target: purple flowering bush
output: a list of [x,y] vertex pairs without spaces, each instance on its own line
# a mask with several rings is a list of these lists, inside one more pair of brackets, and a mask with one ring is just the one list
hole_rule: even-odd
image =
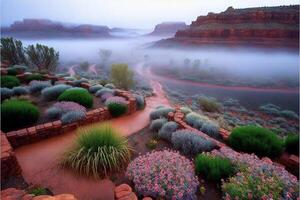
[[106,102],[105,100],[105,105],[108,105],[112,103],[116,103],[126,105],[127,103],[126,99],[122,97],[117,96],[113,96],[109,98],[107,98]]
[[102,102],[104,102],[109,98],[113,97],[114,95],[111,93],[106,93],[102,95],[101,98]]
[[150,196],[154,198],[172,199],[183,199],[190,200],[197,199],[196,194],[199,183],[197,176],[195,176],[195,171],[193,163],[189,160],[175,151],[164,150],[162,151],[153,151],[144,155],[138,157],[132,161],[129,165],[127,169],[126,175],[129,179],[133,181],[136,190],[138,194],[145,196]]
[[[222,187],[227,199],[235,199],[235,195],[239,197],[239,199],[245,199],[240,195],[243,195],[239,192],[235,192],[238,191],[243,190],[244,187],[251,187],[261,182],[261,186],[255,189],[263,190],[263,195],[258,199],[270,199],[270,194],[274,200],[277,194],[281,194],[279,199],[289,200],[296,199],[298,195],[298,188],[299,186],[297,178],[284,169],[284,167],[279,166],[275,165],[271,162],[265,159],[259,159],[255,154],[239,153],[227,147],[223,147],[218,150],[213,150],[211,153],[214,155],[228,158],[234,163],[240,166],[245,166],[250,169],[247,169],[244,173],[242,169],[241,172],[243,174],[237,174],[237,177],[231,179],[229,183],[224,183]],[[253,180],[244,177],[245,175],[249,176],[249,172]],[[254,195],[253,192],[256,193],[258,192],[255,190],[248,195]],[[234,190],[232,189],[232,185],[234,185]],[[255,181],[255,183],[252,182]],[[234,191],[234,193],[231,192]]]
[[79,111],[86,112],[86,108],[83,106],[77,103],[73,102],[66,101],[63,101],[55,103],[52,107],[58,108],[58,109],[62,110],[63,114],[64,113],[71,111]]

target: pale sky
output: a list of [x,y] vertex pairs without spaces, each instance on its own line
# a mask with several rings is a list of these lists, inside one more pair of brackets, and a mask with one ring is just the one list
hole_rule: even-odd
[[205,15],[209,12],[217,12],[224,11],[227,7],[232,6],[235,8],[241,8],[263,6],[288,5],[295,4],[299,4],[300,0],[1,0],[1,25],[9,25],[15,21],[25,18],[42,18],[71,23],[80,23],[102,25],[106,25],[110,27],[145,28],[150,29],[160,22],[169,21],[183,21],[189,24],[200,15]]

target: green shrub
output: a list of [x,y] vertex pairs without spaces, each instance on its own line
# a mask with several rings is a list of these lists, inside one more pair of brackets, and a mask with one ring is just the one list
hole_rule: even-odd
[[1,76],[1,87],[12,88],[20,85],[20,82],[18,78],[14,76],[7,75],[5,76]]
[[283,150],[283,142],[278,138],[276,134],[269,130],[261,127],[253,126],[244,126],[240,127],[234,128],[228,139],[228,141],[231,147],[237,150],[249,153],[254,153],[259,156],[261,157],[265,156],[270,157],[272,158],[280,155]]
[[127,105],[121,104],[116,102],[112,102],[107,105],[107,106],[110,113],[113,117],[116,117],[121,116],[121,115],[126,113],[128,108],[127,109]]
[[204,154],[200,154],[195,158],[195,163],[196,173],[201,175],[205,177],[209,180],[220,182],[222,180],[220,179],[225,179],[233,175],[234,175],[235,170],[234,166],[229,159],[223,158],[217,156],[213,156]]
[[212,98],[205,97],[201,97],[199,100],[199,102],[201,106],[202,110],[209,112],[219,112],[221,110],[222,106],[216,99]]
[[7,70],[7,74],[10,75],[14,76],[18,74],[17,70],[16,69],[8,68]]
[[71,151],[66,152],[61,162],[61,166],[70,168],[81,174],[86,176],[90,176],[96,178],[101,178],[108,175],[108,174],[117,172],[126,167],[130,160],[131,148],[128,144],[126,139],[117,132],[108,124],[102,124],[104,125],[79,130],[74,146],[69,150]]
[[40,81],[43,80],[43,75],[39,74],[30,74],[28,75],[27,75],[25,79],[27,83],[31,82],[32,80],[36,80]]
[[30,194],[35,195],[33,196],[48,195],[49,193],[49,192],[47,188],[39,187],[35,187],[31,189],[27,192]]
[[10,130],[24,127],[30,125],[34,124],[38,119],[40,114],[38,108],[29,102],[24,100],[20,100],[12,99],[11,100],[7,100],[2,103],[1,106],[1,120],[2,130],[6,132],[6,131],[10,131]]
[[299,154],[299,134],[290,134],[286,137],[285,141],[285,145],[286,151],[292,154],[300,155]]
[[59,94],[58,100],[61,101],[70,101],[78,103],[81,105],[86,107],[87,108],[91,108],[93,105],[93,98],[91,94],[86,90],[81,88],[72,88],[65,91],[60,95]]

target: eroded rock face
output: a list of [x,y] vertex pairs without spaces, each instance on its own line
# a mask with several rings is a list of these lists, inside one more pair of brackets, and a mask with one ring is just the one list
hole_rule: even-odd
[[183,30],[187,28],[188,26],[183,22],[164,22],[156,25],[154,31],[149,35],[162,35],[169,34],[173,35],[179,30]]
[[162,42],[164,44],[175,42],[187,44],[193,44],[197,45],[202,44],[212,44],[219,45],[217,44],[242,45],[263,45],[293,47],[298,47],[299,39],[299,5],[287,6],[269,7],[257,8],[235,9],[230,7],[225,11],[217,14],[213,13],[210,13],[206,16],[199,16],[196,21],[193,21],[188,29],[176,31],[176,37]]

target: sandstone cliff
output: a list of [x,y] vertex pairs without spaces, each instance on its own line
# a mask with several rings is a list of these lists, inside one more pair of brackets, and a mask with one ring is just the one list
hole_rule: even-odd
[[154,29],[154,31],[149,35],[173,35],[179,30],[183,30],[187,28],[188,26],[183,22],[162,22],[164,23],[157,24]]
[[213,13],[210,13],[206,16],[199,16],[196,21],[193,21],[188,29],[177,31],[174,38],[161,41],[159,44],[165,46],[171,46],[175,44],[194,45],[202,45],[206,44],[213,45],[243,45],[268,46],[291,47],[299,47],[299,5],[289,6],[269,7],[257,8],[235,9],[230,7],[225,11],[217,14]]

